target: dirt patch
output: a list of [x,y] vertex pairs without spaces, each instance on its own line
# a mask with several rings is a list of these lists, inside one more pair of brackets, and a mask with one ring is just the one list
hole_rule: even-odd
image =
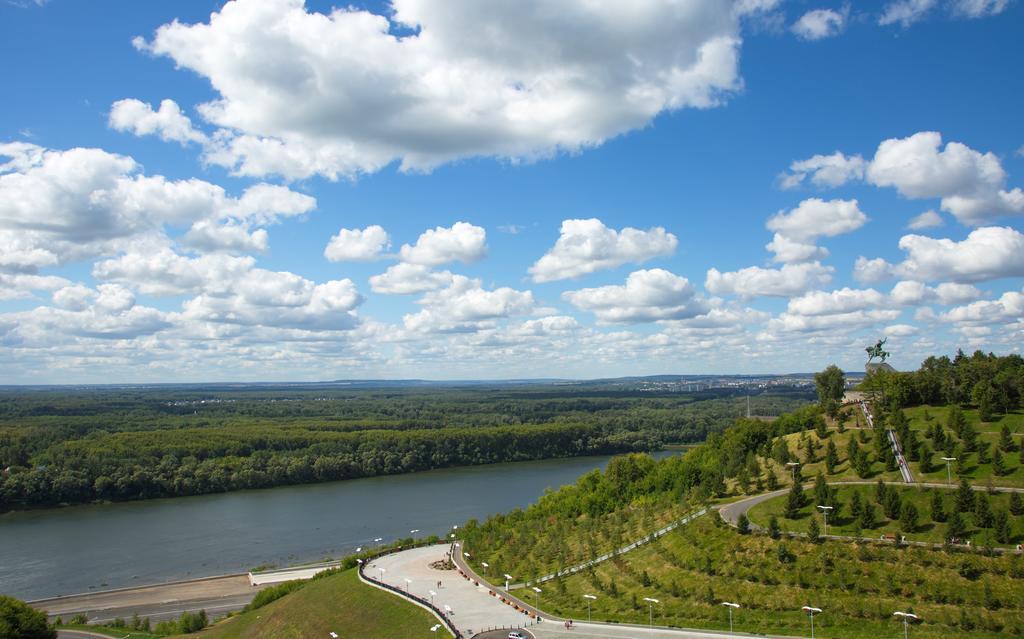
[[429,568],[436,570],[447,571],[454,570],[455,567],[453,563],[450,559],[446,559],[433,562],[429,564]]

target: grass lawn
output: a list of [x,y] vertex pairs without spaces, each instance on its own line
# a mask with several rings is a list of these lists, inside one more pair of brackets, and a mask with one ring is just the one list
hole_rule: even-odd
[[[332,631],[344,638],[357,637],[361,639],[393,639],[403,637],[426,637],[437,620],[427,612],[396,596],[366,585],[359,581],[355,568],[332,576],[312,581],[301,589],[258,609],[229,618],[197,634],[182,636],[206,639],[294,639],[314,637],[328,637]],[[437,637],[451,637],[450,633],[443,629],[437,633]]]
[[[1020,448],[1024,442],[1024,412],[1017,411],[995,417],[993,422],[980,422],[975,409],[962,409],[967,422],[972,425],[979,434],[979,444],[991,446],[999,441],[999,433],[1004,424],[1008,427],[1015,445],[1014,449],[1003,453],[1006,472],[1003,476],[995,475],[991,462],[978,463],[978,452],[962,452],[957,455],[960,463],[953,466],[958,476],[966,477],[972,484],[986,484],[990,481],[997,486],[1007,486],[1024,487],[1024,466],[1021,462]],[[911,429],[917,432],[919,438],[925,439],[925,433],[935,423],[946,426],[949,407],[922,406],[904,410],[910,421]],[[944,482],[946,478],[946,468],[940,458],[946,454],[937,449],[933,441],[927,440],[934,453],[933,458],[934,471],[921,474],[919,462],[910,461],[910,466],[915,478],[924,481]],[[946,432],[951,435],[951,431],[947,427]]]
[[[887,519],[883,508],[875,502],[875,486],[845,486],[838,489],[838,499],[841,504],[838,515],[830,514],[828,530],[829,534],[866,537],[877,537],[883,534],[902,535],[900,521]],[[947,523],[932,521],[930,517],[933,493],[938,492],[943,496],[944,511],[949,514],[954,508],[954,490],[940,489],[925,489],[913,487],[888,487],[899,491],[903,503],[909,501],[915,505],[919,514],[919,524],[913,532],[906,534],[908,540],[935,543],[943,543],[947,535]],[[784,495],[757,505],[749,511],[748,516],[753,523],[766,527],[772,515],[777,517],[780,527],[784,531],[806,533],[812,516],[817,518],[819,527],[823,527],[823,520],[813,504],[809,503],[799,511],[795,519],[785,519],[783,514],[788,496]],[[858,492],[863,503],[873,504],[875,508],[875,524],[870,528],[861,529],[850,512],[851,495]],[[1024,517],[1011,515],[1012,541],[1007,545],[1011,546],[1024,541]],[[966,537],[972,539],[975,544],[979,543],[981,530],[977,527],[974,513],[964,515],[967,531]],[[989,495],[992,510],[1008,510],[1009,495],[1004,493]],[[813,499],[812,491],[804,490],[809,502]],[[991,539],[993,545],[999,545]]]
[[540,607],[556,614],[582,620],[587,616],[585,593],[599,597],[593,604],[594,620],[646,623],[649,615],[644,596],[660,599],[654,610],[655,624],[728,630],[728,615],[721,601],[739,602],[742,607],[734,613],[736,631],[807,636],[808,618],[800,612],[801,605],[814,605],[825,611],[814,619],[819,636],[840,639],[872,639],[901,636],[901,625],[891,616],[895,610],[914,611],[924,622],[911,629],[911,635],[920,639],[1009,637],[1024,635],[1024,558],[1017,556],[992,557],[934,550],[832,542],[817,544],[799,540],[774,541],[764,535],[741,535],[720,523],[714,514],[671,533],[652,544],[602,564],[592,572],[567,578],[546,586]]

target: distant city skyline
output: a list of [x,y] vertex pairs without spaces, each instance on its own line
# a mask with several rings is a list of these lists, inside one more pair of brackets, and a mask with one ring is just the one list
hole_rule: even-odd
[[160,3],[9,0],[0,9],[6,88],[0,122],[0,384],[552,378],[587,379],[668,374],[774,374],[814,372],[833,362],[848,371],[863,371],[866,348],[885,336],[895,369],[915,369],[926,356],[975,351],[1019,352],[1024,339],[1024,88],[1020,83],[1022,4],[1012,0],[854,3],[771,0],[651,0],[643,3],[545,2],[361,2],[339,9],[319,0]]

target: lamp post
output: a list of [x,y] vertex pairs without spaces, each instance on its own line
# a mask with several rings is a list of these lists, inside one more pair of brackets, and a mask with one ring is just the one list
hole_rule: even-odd
[[542,591],[543,590],[538,587],[535,586],[531,588],[535,593],[535,607],[539,609],[539,596]]
[[951,488],[951,468],[950,466],[951,462],[957,461],[957,457],[942,457],[941,459],[946,462],[947,472],[947,486]]
[[409,593],[412,580],[408,578],[405,578],[404,580],[406,584],[407,593]]
[[729,628],[730,632],[733,632],[733,609],[737,609],[741,606],[737,603],[724,601],[720,604],[728,608],[729,616]]
[[378,569],[380,573],[380,581],[384,582],[383,581],[383,576],[386,571],[386,569],[382,567],[378,567]]
[[816,507],[821,510],[823,514],[824,522],[824,535],[827,536],[827,519],[828,513],[834,508],[831,506],[824,506],[820,505]]
[[505,572],[504,576],[506,580],[505,583],[505,587],[506,593],[509,589],[509,584],[510,582],[513,578],[513,576]]
[[796,468],[800,466],[800,462],[786,462],[786,466],[791,468],[792,479],[794,484],[796,483],[795,472]]
[[434,602],[434,597],[438,594],[433,590],[428,590],[428,592],[430,596],[430,600],[432,607]]
[[807,606],[803,606],[802,610],[808,613],[810,617],[811,635],[811,639],[814,639],[814,615],[817,613],[821,613],[822,609],[815,607]]
[[912,619],[916,621],[920,618],[913,613],[909,613],[900,611],[897,611],[893,613],[894,616],[901,617],[903,621],[904,631],[904,639],[908,639],[908,625],[910,620]]
[[430,628],[430,632],[434,633],[435,638],[436,636],[437,631],[441,628],[441,624],[436,624]]
[[649,604],[649,627],[653,628],[653,605],[660,602],[658,599],[646,597],[642,599]]
[[587,621],[590,621],[590,601],[597,601],[597,597],[593,595],[583,595],[583,598],[587,600]]
[[486,562],[481,562],[481,564],[485,569],[489,569],[490,565]]
[[412,529],[411,531],[410,529],[410,534],[413,535],[414,535],[419,532],[419,529]]

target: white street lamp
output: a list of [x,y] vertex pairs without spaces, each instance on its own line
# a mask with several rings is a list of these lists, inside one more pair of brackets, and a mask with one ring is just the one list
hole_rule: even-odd
[[720,604],[727,607],[729,614],[729,628],[730,632],[733,632],[733,609],[737,609],[741,606],[737,603],[724,601]]
[[436,624],[430,628],[430,631],[436,635],[437,631],[441,628],[441,624]]
[[820,505],[816,507],[822,511],[824,520],[824,535],[827,536],[827,525],[828,527],[827,519],[828,513],[834,508],[831,506],[824,506]]
[[484,568],[488,568],[490,567],[488,563],[486,562],[481,562],[481,564]]
[[912,613],[897,611],[892,614],[895,616],[901,617],[903,621],[904,631],[904,638],[907,639],[908,637],[908,625],[910,620],[912,619],[916,621],[920,618],[916,615]]
[[508,591],[509,589],[509,583],[513,578],[513,576],[509,574],[505,573],[504,576],[506,580],[505,585],[505,590]]
[[591,602],[597,599],[595,595],[584,594],[583,597],[587,600],[588,614],[588,622],[591,621]]
[[957,461],[957,457],[942,457],[941,459],[945,461],[947,469],[947,486],[951,487],[951,471],[950,466],[951,462]]
[[649,626],[653,629],[653,604],[660,603],[658,599],[646,597],[642,599],[647,602],[648,602],[649,606]]
[[404,580],[406,584],[407,594],[410,590],[410,586],[412,582],[412,580],[408,578],[405,578]]
[[419,529],[412,529],[411,531],[410,529],[410,534],[413,535],[414,535],[419,532]]
[[791,468],[792,473],[793,483],[796,483],[795,472],[796,468],[800,466],[800,462],[786,462],[786,466]]
[[362,551],[362,547],[357,547],[356,549],[356,553],[361,553]]
[[433,598],[438,594],[433,590],[428,590],[428,592],[430,596],[431,605],[433,605]]
[[539,596],[542,591],[543,590],[535,586],[531,588],[535,593],[535,608],[536,606],[539,610]]
[[380,580],[383,581],[383,576],[386,571],[386,569],[382,567],[378,567],[378,569],[380,573]]
[[382,541],[384,539],[380,537],[373,539],[374,543],[378,543]]
[[803,606],[802,610],[808,613],[810,617],[811,633],[811,639],[814,639],[814,615],[817,613],[821,613],[822,609],[815,607],[807,606]]
[[451,615],[452,611],[452,608],[447,604],[445,604],[444,607],[445,612],[447,615]]
[[470,556],[470,553],[466,552],[463,552],[463,555],[467,558],[471,557]]

